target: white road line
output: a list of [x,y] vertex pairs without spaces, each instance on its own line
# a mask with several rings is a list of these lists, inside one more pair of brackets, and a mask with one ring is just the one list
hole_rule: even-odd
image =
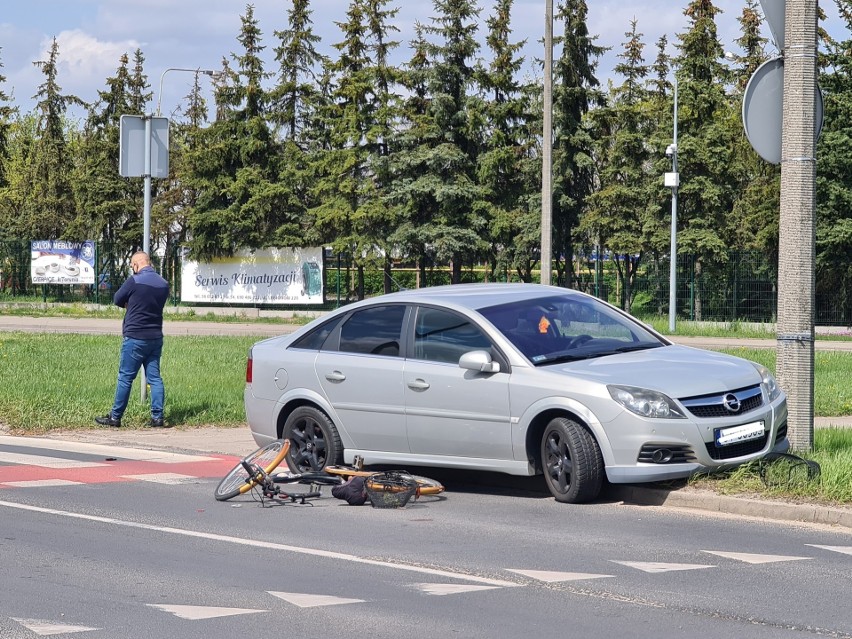
[[806,560],[811,558],[808,557],[759,554],[728,552],[703,550],[702,552],[740,561],[751,564],[759,564],[789,561]]
[[120,477],[140,481],[146,481],[156,483],[168,484],[183,483],[190,483],[198,480],[199,478],[195,476],[173,473],[153,473],[149,474],[125,475]]
[[590,579],[609,578],[613,575],[583,573],[547,571],[512,569],[505,569],[509,572],[515,573],[548,583],[554,583]]
[[11,618],[39,636],[48,636],[58,634],[64,634],[100,630],[99,628],[56,623],[44,620],[33,619]]
[[445,584],[422,583],[414,585],[416,588],[429,595],[433,595],[440,596],[495,589],[497,586],[470,585],[468,584]]
[[42,480],[10,481],[0,482],[0,485],[22,488],[39,487],[54,487],[76,485],[84,485],[84,483],[75,481],[60,479],[46,479]]
[[0,451],[0,462],[11,464],[34,466],[45,468],[63,469],[64,468],[85,468],[102,467],[108,465],[104,463],[89,461],[73,460],[43,455],[34,455],[19,453],[12,453]]
[[0,435],[0,445],[45,449],[88,454],[105,457],[112,457],[140,461],[151,461],[161,463],[180,463],[196,461],[208,461],[216,458],[203,456],[191,455],[155,450],[143,450],[135,448],[51,439]]
[[217,618],[221,617],[266,612],[266,610],[200,606],[157,604],[146,604],[147,606],[161,610],[172,614],[180,618],[188,620],[197,620]]
[[296,593],[272,591],[266,591],[270,594],[287,602],[302,608],[306,608],[357,603],[363,603],[366,601],[361,599],[345,598],[327,595],[321,595],[305,593]]
[[711,565],[672,563],[648,562],[636,562],[611,560],[612,562],[641,570],[650,573],[660,573],[674,571],[694,570],[699,569],[714,568],[717,566]]
[[844,554],[852,555],[852,546],[837,546],[825,545],[809,544],[805,544],[810,546]]
[[120,526],[222,542],[245,546],[274,550],[380,567],[467,581],[501,587],[516,587],[524,585],[519,583],[467,574],[387,561],[376,560],[349,554],[244,538],[155,525],[41,507],[6,501],[0,501],[0,506],[8,508]]

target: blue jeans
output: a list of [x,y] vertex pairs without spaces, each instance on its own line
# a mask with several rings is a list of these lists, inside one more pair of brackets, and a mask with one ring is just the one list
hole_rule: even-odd
[[121,349],[117,385],[111,415],[114,419],[120,420],[127,407],[132,385],[141,366],[145,366],[145,374],[151,391],[150,395],[151,403],[151,419],[163,419],[165,396],[164,386],[160,371],[160,360],[164,338],[145,340],[124,337]]

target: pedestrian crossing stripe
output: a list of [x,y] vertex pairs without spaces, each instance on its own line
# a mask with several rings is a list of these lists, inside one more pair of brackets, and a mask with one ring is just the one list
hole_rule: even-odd
[[50,636],[60,634],[66,634],[90,631],[101,630],[99,628],[84,626],[71,625],[63,623],[58,623],[45,620],[33,619],[11,618],[15,621],[34,633],[40,636]]
[[554,583],[590,579],[609,578],[613,575],[572,572],[543,571],[531,570],[507,569],[507,571],[525,576],[548,583]]
[[12,481],[5,481],[2,485],[20,488],[47,487],[55,487],[77,485],[83,485],[83,482],[74,481],[62,479],[46,479],[42,480]]
[[266,591],[270,594],[276,597],[301,608],[308,608],[325,606],[340,605],[358,603],[365,603],[364,599],[345,598],[327,595],[272,591]]
[[122,478],[140,481],[146,481],[156,483],[170,484],[181,483],[189,483],[199,480],[196,476],[173,473],[149,473],[151,474],[131,475],[121,475]]
[[788,561],[806,560],[810,557],[776,555],[727,552],[703,550],[702,552],[740,561],[751,564],[761,564]]
[[496,589],[500,586],[490,586],[463,584],[448,584],[420,583],[413,586],[429,595],[435,595],[439,596]]
[[612,560],[612,562],[641,570],[650,573],[657,573],[703,569],[710,568],[715,568],[716,566],[712,565],[673,563],[647,562],[640,562],[620,561]]
[[826,545],[806,544],[806,545],[831,551],[845,554],[852,555],[852,546],[834,546]]
[[267,610],[218,607],[183,605],[155,604],[146,604],[147,606],[161,610],[172,614],[180,618],[188,620],[198,620],[265,612]]

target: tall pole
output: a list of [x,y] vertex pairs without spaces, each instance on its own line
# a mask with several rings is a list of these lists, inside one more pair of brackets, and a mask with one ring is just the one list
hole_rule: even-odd
[[671,225],[670,268],[669,321],[669,332],[674,333],[676,325],[677,295],[676,281],[677,277],[677,206],[679,179],[677,157],[678,119],[678,82],[675,70],[674,79],[673,133],[673,142],[671,146],[672,167],[673,177],[671,203]]
[[814,393],[815,217],[816,141],[815,137],[817,54],[817,0],[786,0],[784,39],[784,82],[783,93],[778,295],[777,356],[776,370],[779,383],[788,396],[788,436],[795,451],[813,449],[813,399]]
[[542,198],[541,221],[541,284],[551,285],[552,247],[552,77],[553,55],[553,0],[546,0],[545,15],[545,36],[544,40],[545,52],[543,76],[543,124],[542,147]]
[[[143,245],[142,250],[150,256],[150,226],[151,204],[151,178],[152,165],[151,160],[152,138],[152,114],[144,115],[145,129],[144,156],[144,172],[143,176],[144,182],[143,211]],[[144,364],[141,368],[140,383],[141,400],[144,404],[147,399],[147,384]]]

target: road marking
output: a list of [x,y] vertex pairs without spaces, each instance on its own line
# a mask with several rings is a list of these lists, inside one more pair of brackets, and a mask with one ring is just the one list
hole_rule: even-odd
[[806,545],[831,551],[846,554],[852,555],[852,546],[832,546],[826,545],[806,544]]
[[21,488],[42,487],[54,487],[74,485],[85,485],[81,482],[61,479],[45,479],[43,480],[11,481],[4,481],[0,483],[5,486],[9,486]]
[[497,589],[497,586],[486,586],[463,584],[445,584],[421,583],[414,586],[429,595],[435,595],[439,596],[487,590]]
[[161,610],[172,614],[180,618],[188,620],[196,620],[209,619],[221,617],[267,612],[266,610],[200,606],[157,604],[146,604],[147,606]]
[[0,435],[0,445],[44,449],[89,454],[97,456],[118,458],[141,461],[154,461],[160,463],[178,463],[216,459],[208,456],[200,456],[153,450],[146,450],[135,448],[51,439]]
[[34,455],[19,453],[12,453],[0,451],[0,462],[18,465],[36,466],[42,468],[94,468],[107,466],[107,464],[100,462],[75,460],[39,455]]
[[527,570],[513,569],[507,569],[507,571],[526,576],[543,582],[552,583],[589,579],[609,578],[613,575],[566,572]]
[[174,473],[149,473],[151,474],[128,475],[121,475],[122,478],[166,484],[187,483],[196,481],[200,478],[194,476]]
[[29,630],[41,636],[45,636],[100,630],[100,628],[62,624],[57,623],[44,620],[15,618],[11,618]]
[[773,555],[727,552],[703,550],[703,552],[752,564],[759,564],[788,561],[804,560],[811,559],[808,557]]
[[650,573],[659,573],[675,571],[681,571],[712,568],[717,566],[709,565],[693,564],[671,563],[647,562],[635,562],[611,560],[612,562],[641,570]]
[[338,605],[358,603],[363,603],[366,601],[361,599],[344,598],[332,596],[303,593],[292,593],[288,592],[266,591],[270,594],[287,602],[302,608],[310,608],[314,607]]
[[457,579],[501,587],[519,587],[520,583],[468,574],[430,568],[408,564],[377,560],[344,553],[307,548],[303,546],[294,546],[272,542],[162,526],[47,508],[5,501],[0,501],[0,506],[14,509],[107,524],[222,542],[245,546],[288,552],[305,555],[424,574],[446,578]]

